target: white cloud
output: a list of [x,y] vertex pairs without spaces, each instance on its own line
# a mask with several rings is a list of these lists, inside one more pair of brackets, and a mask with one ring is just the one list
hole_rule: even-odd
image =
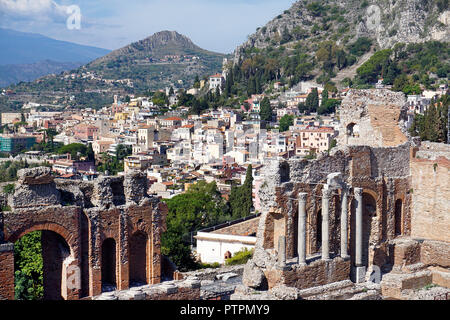
[[7,16],[11,18],[27,19],[34,20],[47,20],[45,21],[51,20],[56,21],[63,22],[68,16],[66,12],[67,8],[66,6],[60,5],[54,1],[50,0],[0,0],[0,13]]

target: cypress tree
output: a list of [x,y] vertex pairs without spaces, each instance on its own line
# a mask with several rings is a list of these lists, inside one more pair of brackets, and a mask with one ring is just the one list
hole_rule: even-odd
[[317,88],[313,88],[311,92],[307,97],[305,104],[309,112],[316,112],[319,106],[319,101],[318,92]]
[[272,119],[272,112],[273,112],[270,104],[270,100],[266,97],[262,100],[261,104],[260,113],[260,117],[262,121],[269,121],[269,123]]

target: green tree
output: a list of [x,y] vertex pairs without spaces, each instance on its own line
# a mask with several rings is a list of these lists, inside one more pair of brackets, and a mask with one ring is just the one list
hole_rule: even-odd
[[423,115],[416,113],[414,119],[409,131],[412,136],[419,136],[422,141],[428,141],[442,143],[448,143],[447,139],[448,127],[448,116],[449,100],[448,95],[443,95],[440,99],[433,101],[431,105],[426,110]]
[[197,89],[201,88],[200,87],[200,81],[198,75],[196,75],[195,78],[193,87]]
[[272,120],[273,115],[273,111],[271,106],[270,101],[268,97],[266,97],[261,101],[260,112],[260,119],[263,121],[271,122]]
[[230,194],[229,201],[233,219],[237,219],[249,216],[253,207],[253,203],[252,190],[253,186],[252,165],[248,165],[246,173],[246,178],[242,186],[233,186]]
[[165,200],[169,210],[166,221],[167,227],[167,231],[162,234],[162,253],[167,256],[183,271],[198,268],[198,264],[193,259],[190,248],[192,234],[200,229],[215,225],[230,219],[229,210],[225,202],[222,198],[218,190],[215,182],[208,184],[203,181],[201,181],[190,187],[184,194],[178,195],[170,199]]
[[58,149],[58,154],[65,154],[69,153],[71,155],[71,159],[75,160],[79,160],[82,157],[88,157],[88,152],[87,154],[88,149],[86,145],[78,143],[74,143],[67,145],[63,146]]
[[161,106],[166,106],[169,104],[169,100],[165,93],[165,92],[156,91],[152,98],[152,103],[153,101],[154,105]]
[[15,300],[39,300],[43,299],[43,260],[42,258],[41,231],[35,231],[20,238],[14,245],[15,283]]
[[381,74],[383,67],[389,65],[391,61],[390,60],[390,56],[393,50],[389,49],[388,49],[378,51],[367,61],[357,69],[357,74],[360,82],[367,84],[376,82]]
[[279,127],[280,132],[284,132],[288,130],[290,126],[292,126],[294,123],[294,117],[293,115],[289,115],[285,114],[280,120]]
[[119,161],[124,160],[124,158],[132,154],[132,146],[128,145],[119,144],[116,148],[116,157]]
[[309,93],[305,102],[305,105],[309,113],[314,112],[316,112],[319,107],[319,101],[318,90],[317,88],[313,88],[310,94]]

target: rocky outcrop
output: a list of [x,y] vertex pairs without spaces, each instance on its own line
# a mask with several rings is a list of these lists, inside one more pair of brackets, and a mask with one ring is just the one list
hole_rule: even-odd
[[14,209],[35,207],[56,205],[60,204],[60,192],[56,188],[53,176],[51,174],[51,169],[47,167],[37,167],[39,168],[25,169],[18,170],[18,182],[14,193],[11,197],[11,207]]
[[[364,6],[361,1],[353,0],[346,0],[342,1],[328,1],[324,7],[313,8],[310,1],[297,1],[289,8],[248,37],[247,41],[235,50],[235,64],[239,61],[242,53],[246,48],[255,47],[261,49],[280,42],[284,32],[288,30],[293,37],[292,41],[301,41],[302,45],[308,46],[307,40],[321,36],[320,41],[327,40],[322,38],[333,34],[330,30],[336,27],[335,32],[341,29],[337,43],[342,44],[344,38],[355,39],[359,37],[368,37],[375,40],[380,48],[384,49],[393,47],[397,42],[408,43],[417,43],[432,40],[449,41],[450,13],[447,8],[440,6],[434,1],[413,0],[409,1],[387,1],[375,0]],[[323,17],[329,16],[338,14],[343,18],[331,20],[331,24],[327,30],[322,30],[316,26],[321,25]],[[349,24],[351,28],[343,28]]]

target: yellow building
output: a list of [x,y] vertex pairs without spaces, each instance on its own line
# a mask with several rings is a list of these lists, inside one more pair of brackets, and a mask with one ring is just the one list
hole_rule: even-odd
[[120,120],[127,120],[129,116],[129,114],[127,113],[121,112],[117,112],[119,113],[115,113],[114,119],[117,121]]

